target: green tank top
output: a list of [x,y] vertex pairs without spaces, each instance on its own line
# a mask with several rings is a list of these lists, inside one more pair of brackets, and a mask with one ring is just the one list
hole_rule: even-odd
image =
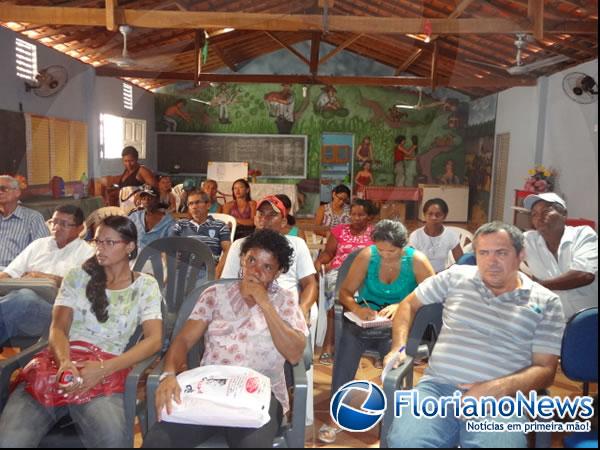
[[295,226],[291,228],[287,234],[287,235],[292,236],[298,236],[299,232],[299,228],[296,226]]
[[[414,274],[413,265],[413,256],[415,250],[411,247],[406,246],[401,262],[401,268],[398,276],[392,283],[388,284],[383,282],[379,279],[379,275],[381,264],[381,258],[376,246],[370,245],[371,253],[367,274],[358,294],[360,299],[364,299],[371,309],[378,311],[389,305],[397,303],[401,301],[417,287],[417,282]],[[363,303],[358,300],[357,303]]]
[[216,201],[213,203],[212,203],[209,209],[209,213],[217,213],[220,206],[220,204]]

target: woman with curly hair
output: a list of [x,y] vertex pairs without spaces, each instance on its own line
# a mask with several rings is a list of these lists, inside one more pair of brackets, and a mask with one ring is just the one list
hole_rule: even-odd
[[270,422],[259,428],[216,427],[158,422],[150,429],[144,440],[144,447],[163,448],[176,448],[193,447],[205,441],[216,433],[224,433],[229,447],[258,448],[271,447],[284,415],[289,408],[289,403],[284,372],[285,360],[295,365],[302,357],[308,331],[302,311],[290,291],[281,288],[274,282],[281,273],[285,273],[292,263],[293,250],[286,238],[277,232],[265,229],[257,231],[245,239],[241,251],[242,280],[212,286],[205,290],[198,300],[189,318],[171,345],[166,355],[161,381],[156,393],[156,408],[159,418],[164,407],[169,415],[174,401],[181,402],[181,392],[176,376],[177,371],[186,364],[186,354],[204,336],[205,351],[200,365],[233,365],[251,368],[270,378],[272,394],[269,412]]
[[[162,341],[161,298],[158,283],[151,276],[130,271],[129,263],[137,254],[137,234],[135,225],[126,217],[114,216],[105,219],[97,229],[94,241],[96,253],[79,268],[71,270],[64,279],[54,305],[49,337],[49,348],[58,367],[57,381],[69,370],[73,375],[73,383],[64,389],[65,395],[74,401],[66,407],[48,407],[41,404],[20,384],[10,397],[0,419],[0,447],[37,447],[43,437],[54,424],[68,413],[76,424],[85,447],[131,447],[127,437],[132,432],[126,428],[123,392],[97,396],[82,405],[77,402],[78,398],[114,374],[126,370],[160,350]],[[102,361],[88,361],[80,365],[72,363],[70,341],[81,341],[98,347],[106,356]],[[126,346],[140,323],[143,329],[144,339],[125,352]]]

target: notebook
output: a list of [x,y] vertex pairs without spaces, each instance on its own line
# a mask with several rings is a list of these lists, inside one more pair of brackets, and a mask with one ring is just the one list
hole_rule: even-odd
[[49,303],[53,303],[56,297],[58,290],[54,281],[48,279],[38,278],[24,278],[16,279],[10,278],[12,279],[4,279],[0,280],[0,296],[3,296],[14,290],[26,288],[31,289],[43,298]]
[[392,319],[386,318],[382,316],[376,316],[376,318],[372,320],[363,320],[358,316],[354,313],[349,311],[344,313],[344,316],[361,327],[364,328],[372,328],[381,327],[388,328],[392,326]]

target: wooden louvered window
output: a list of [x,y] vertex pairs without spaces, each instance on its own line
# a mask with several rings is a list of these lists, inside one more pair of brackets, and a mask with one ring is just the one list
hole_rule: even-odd
[[84,172],[88,173],[88,158],[87,125],[82,122],[30,115],[26,115],[27,139],[27,176],[29,184],[34,185],[47,184],[53,176],[59,176],[67,182],[79,180]]

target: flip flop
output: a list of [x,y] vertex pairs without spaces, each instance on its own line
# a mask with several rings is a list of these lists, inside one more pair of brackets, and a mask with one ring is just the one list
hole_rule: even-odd
[[331,444],[335,442],[338,433],[342,432],[342,429],[324,424],[320,428],[318,434],[318,439],[322,442],[327,444]]

